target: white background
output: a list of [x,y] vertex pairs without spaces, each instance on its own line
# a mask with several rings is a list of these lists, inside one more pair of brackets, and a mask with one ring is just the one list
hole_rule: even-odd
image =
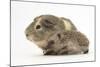
[[[0,19],[1,17],[0,22],[1,20],[0,24],[1,22],[0,27],[0,32],[1,30],[0,37],[0,41],[1,39],[0,44],[0,54],[1,52],[0,57],[0,67],[7,67],[7,66],[9,63],[9,1],[2,0],[2,2],[0,2],[0,6],[1,10],[0,11]],[[98,59],[100,59],[99,56],[100,56],[99,51],[99,46],[100,48],[99,43],[99,36],[97,37],[98,41],[97,39],[97,45],[96,43],[97,47],[97,62],[82,63],[76,63],[70,64],[66,64],[62,65],[64,64],[54,65],[50,65],[51,66],[55,67],[56,66],[60,67],[64,66],[64,67],[68,66],[73,67],[78,66],[76,67],[84,66],[82,67],[87,66],[92,66],[93,67],[99,65],[100,60]],[[100,3],[95,0],[90,1],[84,0],[76,0],[78,1],[73,0],[69,0],[69,1],[66,2],[69,3],[77,3],[81,4],[79,3],[84,4],[96,4],[97,6],[97,15],[98,19],[97,17],[97,22],[99,22],[99,17],[100,13],[99,15],[100,10],[99,12],[99,7],[100,5],[98,4]],[[97,23],[97,34],[99,34],[99,23]],[[65,3],[66,1],[67,0],[63,1],[65,0],[61,1],[58,2],[63,2]],[[47,66],[46,67],[48,66],[49,67],[49,65],[47,65],[43,65],[43,67]],[[52,0],[55,2],[57,2],[57,1]]]
[[[11,52],[12,50],[11,57],[12,55],[11,60],[12,58],[11,63],[14,67],[14,65],[21,65],[38,64],[42,64],[53,63],[70,62],[87,61],[94,61],[94,7],[89,6],[85,6],[69,5],[54,4],[40,3],[24,2],[13,2],[15,1],[11,2],[11,18],[12,26],[11,24],[12,28],[11,26],[12,32],[11,31],[12,35],[12,39],[11,42],[12,47]],[[77,27],[79,31],[83,32],[88,38],[90,42],[89,47],[89,53],[85,55],[81,55],[65,56],[44,56],[42,55],[42,51],[34,44],[28,41],[25,36],[25,32],[24,32],[26,28],[33,20],[36,16],[42,15],[43,14],[50,14],[62,17],[70,18],[76,26]]]

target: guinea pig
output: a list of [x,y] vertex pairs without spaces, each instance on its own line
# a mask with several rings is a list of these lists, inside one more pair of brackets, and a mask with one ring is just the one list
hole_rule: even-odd
[[46,40],[58,31],[65,30],[71,30],[69,31],[73,30],[77,30],[74,24],[68,19],[63,18],[54,16],[52,15],[41,15],[37,17],[36,17],[32,22],[25,30],[25,34],[27,39],[35,43],[36,43],[37,46],[44,50],[46,45],[45,42],[46,44]]
[[47,40],[47,46],[45,46],[44,55],[67,55],[80,54],[84,54],[88,53],[89,41],[86,36],[82,33],[77,31],[60,31],[58,32],[57,32],[53,35]]

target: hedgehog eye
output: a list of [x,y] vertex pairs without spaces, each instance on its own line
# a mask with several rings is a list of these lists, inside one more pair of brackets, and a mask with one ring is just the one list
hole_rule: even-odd
[[41,27],[42,26],[38,25],[37,24],[36,29],[40,29]]
[[57,35],[60,40],[61,36],[60,33],[59,35],[58,33]]
[[49,45],[53,45],[55,42],[52,40],[48,42]]

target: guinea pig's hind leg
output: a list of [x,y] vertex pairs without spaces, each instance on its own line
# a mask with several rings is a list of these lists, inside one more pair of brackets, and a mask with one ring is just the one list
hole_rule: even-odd
[[86,54],[90,51],[88,50],[83,52],[85,53],[83,54]]
[[83,52],[83,54],[87,54],[89,51],[89,50],[88,46],[81,46],[81,48]]

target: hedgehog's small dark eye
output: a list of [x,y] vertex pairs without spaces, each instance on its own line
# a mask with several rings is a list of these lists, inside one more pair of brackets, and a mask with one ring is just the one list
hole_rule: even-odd
[[42,26],[38,25],[37,24],[36,29],[40,29],[41,27]]
[[55,44],[54,40],[50,40],[49,42],[48,40],[48,44],[46,48],[46,49],[51,48],[53,48],[51,47]]
[[52,39],[51,41],[48,42],[49,45],[51,45],[55,43]]
[[59,35],[58,33],[57,35],[60,40],[61,36],[60,33]]

